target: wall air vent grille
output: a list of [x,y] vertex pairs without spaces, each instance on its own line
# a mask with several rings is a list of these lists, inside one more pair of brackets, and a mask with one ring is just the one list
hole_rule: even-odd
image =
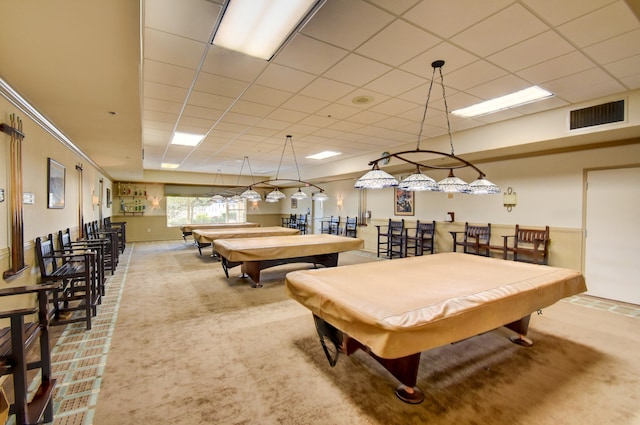
[[625,109],[625,100],[620,100],[618,101],[610,102],[581,109],[570,111],[570,130],[599,125],[617,122],[624,121]]

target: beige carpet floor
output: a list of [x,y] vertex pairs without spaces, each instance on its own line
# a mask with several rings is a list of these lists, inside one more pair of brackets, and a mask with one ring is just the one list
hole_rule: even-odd
[[[200,257],[192,244],[179,242],[131,244],[132,254],[126,273],[125,286],[99,395],[93,424],[363,424],[640,424],[640,318],[630,317],[562,301],[532,317],[530,334],[535,346],[527,348],[509,343],[507,329],[500,329],[458,343],[431,350],[422,354],[418,384],[426,394],[425,402],[412,406],[399,401],[392,392],[398,382],[362,351],[348,357],[342,355],[334,369],[329,366],[316,335],[311,313],[284,294],[284,277],[286,272],[306,265],[285,265],[263,271],[263,288],[253,289],[247,281],[239,278],[239,268],[231,269],[231,278],[226,280],[221,265],[208,256]],[[357,253],[340,254],[340,265],[378,259]]]

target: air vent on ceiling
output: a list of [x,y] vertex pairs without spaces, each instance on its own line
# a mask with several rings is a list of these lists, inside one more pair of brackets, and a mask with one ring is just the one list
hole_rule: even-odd
[[623,121],[625,105],[624,100],[616,101],[576,110],[570,111],[570,129],[572,130],[587,127]]

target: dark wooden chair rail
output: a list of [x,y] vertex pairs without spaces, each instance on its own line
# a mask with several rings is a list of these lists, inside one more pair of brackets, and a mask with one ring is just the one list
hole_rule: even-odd
[[[10,405],[9,414],[15,414],[15,423],[19,425],[34,424],[53,421],[53,402],[52,397],[56,382],[52,377],[50,340],[49,335],[49,325],[47,313],[49,292],[59,290],[60,283],[51,283],[29,286],[4,288],[0,289],[0,297],[30,294],[37,294],[37,306],[0,312],[0,319],[9,319],[10,327],[0,329],[0,375],[12,375],[14,402]],[[40,370],[40,385],[29,401],[28,370]],[[39,354],[35,360],[29,360],[27,356],[36,346],[39,347]],[[25,320],[28,316],[37,314],[37,321],[29,322]]]

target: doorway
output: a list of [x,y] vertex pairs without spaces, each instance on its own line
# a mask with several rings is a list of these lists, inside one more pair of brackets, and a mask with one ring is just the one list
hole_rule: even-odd
[[638,211],[640,204],[640,167],[587,171],[587,182],[585,220],[585,276],[589,295],[640,305],[640,283],[637,278],[640,273],[640,263],[637,259],[638,242],[640,238],[640,222]]

